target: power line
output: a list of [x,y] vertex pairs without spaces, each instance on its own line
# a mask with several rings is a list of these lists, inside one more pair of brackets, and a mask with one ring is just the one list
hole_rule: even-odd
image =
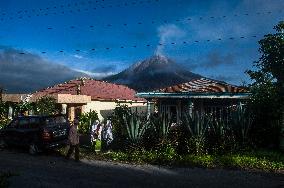
[[[42,16],[57,15],[61,14],[72,13],[88,11],[95,11],[99,9],[117,8],[121,8],[125,7],[138,5],[145,4],[149,4],[154,2],[158,2],[161,0],[136,0],[136,1],[113,4],[105,5],[100,5],[92,6],[92,1],[83,2],[79,3],[72,3],[74,4],[69,3],[65,5],[52,6],[43,8],[32,9],[28,11],[29,10],[20,10],[16,12],[16,15],[12,16],[11,14],[5,13],[1,13],[0,15],[0,19],[1,21],[8,20],[20,19],[36,17]],[[80,4],[86,6],[86,8],[79,8]],[[62,10],[66,8],[70,10]],[[95,1],[96,3],[100,1]],[[74,9],[70,8],[74,7]],[[105,0],[100,0],[103,1]]]
[[[92,31],[96,29],[97,28],[111,29],[114,27],[121,27],[121,26],[126,29],[127,29],[132,26],[136,26],[148,24],[163,24],[175,22],[177,23],[181,23],[185,22],[189,23],[194,20],[198,19],[199,20],[216,20],[227,19],[231,17],[235,18],[236,17],[246,16],[257,15],[259,16],[264,15],[269,15],[273,14],[272,11],[266,10],[265,11],[248,13],[240,13],[236,14],[236,13],[230,15],[216,16],[211,15],[209,16],[200,16],[197,18],[192,17],[188,17],[183,19],[179,19],[169,20],[165,18],[160,18],[159,20],[151,19],[149,20],[151,21],[137,21],[133,23],[125,23],[127,22],[116,24],[109,22],[97,24],[91,24],[84,27],[74,25],[70,25],[65,27],[66,31],[68,29],[84,29]],[[50,26],[46,26],[46,29],[51,31],[56,29],[58,28],[54,27]],[[276,12],[281,12],[284,10],[280,9]],[[60,31],[63,30],[61,26]],[[64,14],[64,12],[62,13],[60,14]],[[3,21],[3,19],[0,19],[1,20]]]
[[[101,25],[93,24],[85,27],[92,30],[93,30],[96,28],[101,28],[100,26],[104,27],[105,28],[111,28],[115,26],[121,26],[125,28],[128,28],[129,26],[151,24],[157,24],[157,23],[161,24],[165,23],[163,24],[174,22],[189,22],[193,20],[194,18],[191,18],[187,17],[189,18],[170,20],[164,19],[156,20],[152,19],[151,21],[146,22],[138,21],[132,24],[126,23],[115,24],[109,23],[99,24]],[[218,16],[212,16],[211,15],[210,20],[215,19],[222,19],[227,18],[231,16],[236,17],[245,16],[254,15],[253,13],[251,14],[243,13],[245,14],[239,14],[222,16],[216,17]],[[258,15],[263,14],[271,14],[271,11],[266,11],[262,12],[254,13]],[[200,18],[195,18],[197,19],[209,19],[209,17],[198,17]],[[71,26],[73,27],[71,28],[78,28],[82,29],[82,27]],[[49,29],[57,29],[53,27]],[[281,11],[282,13],[282,10],[279,10],[279,12]],[[66,28],[68,28],[67,26]],[[60,29],[62,29],[61,27]]]
[[[160,43],[156,44],[148,43],[140,44],[142,43],[130,45],[118,45],[115,47],[106,46],[104,47],[102,46],[98,48],[83,49],[74,49],[73,51],[77,53],[83,52],[89,52],[89,53],[103,50],[108,51],[119,49],[123,50],[124,49],[136,49],[140,47],[167,46],[183,45],[187,45],[187,46],[196,44],[205,43],[207,44],[211,42],[216,42],[223,41],[234,40],[255,39],[259,37],[263,37],[263,35],[252,35],[248,36],[243,36],[227,37],[211,39],[195,40],[186,41],[176,42],[173,41],[165,43]],[[61,50],[57,50],[58,53],[63,53],[66,51],[65,50],[61,48]],[[41,54],[47,54],[47,50],[43,50],[42,49]],[[22,55],[27,54],[24,52],[23,52],[18,53]]]

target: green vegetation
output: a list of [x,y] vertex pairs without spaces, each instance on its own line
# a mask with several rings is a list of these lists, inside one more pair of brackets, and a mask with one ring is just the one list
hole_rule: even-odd
[[279,144],[280,123],[282,118],[282,127],[284,127],[284,55],[284,20],[278,23],[274,28],[277,33],[265,35],[263,39],[259,41],[260,47],[259,51],[261,55],[260,59],[254,63],[254,70],[247,71],[253,82],[250,86],[250,88],[252,95],[249,105],[250,108],[255,117],[255,120],[253,126],[253,130],[256,136],[254,141],[258,146],[263,147],[272,147],[277,148]]
[[[48,97],[43,97],[39,99],[33,104],[29,103],[24,103],[27,105],[25,106],[33,105],[35,110],[35,114],[43,115],[47,115],[54,114],[58,113],[59,111],[56,105],[56,99],[52,97],[46,96]],[[24,110],[25,111],[31,109],[31,107]]]
[[79,117],[79,124],[78,129],[80,133],[85,134],[90,133],[91,127],[93,123],[97,120],[98,120],[98,115],[96,111],[89,111],[91,112],[81,114]]
[[137,114],[131,114],[123,116],[124,122],[125,127],[126,125],[128,139],[129,143],[135,145],[133,146],[139,145],[140,141],[141,142],[146,129],[147,129],[147,122],[144,122],[140,120],[139,116],[135,115]]
[[176,153],[172,147],[168,147],[163,149],[165,151],[153,150],[149,151],[143,150],[134,150],[126,152],[119,152],[95,153],[90,150],[84,148],[80,149],[81,156],[88,159],[103,160],[107,160],[125,163],[140,164],[147,164],[158,165],[171,166],[180,167],[178,166],[187,167],[215,168],[221,168],[249,170],[257,170],[275,172],[283,172],[284,168],[284,157],[283,153],[279,152],[272,151],[266,150],[257,150],[245,152],[236,153],[228,154],[208,154],[198,155],[192,154],[180,155]]
[[17,174],[14,174],[10,172],[5,172],[7,173],[0,173],[0,187],[2,188],[6,188],[10,186],[10,184],[8,180],[9,178],[16,175]]
[[8,107],[7,103],[3,102],[0,101],[0,129],[9,123],[10,120],[7,118],[8,111]]

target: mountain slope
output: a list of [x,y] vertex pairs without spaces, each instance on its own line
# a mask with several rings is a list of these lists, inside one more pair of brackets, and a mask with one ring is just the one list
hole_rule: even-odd
[[195,78],[200,78],[201,76],[193,73],[187,70],[181,65],[176,63],[167,57],[157,55],[150,58],[134,64],[125,70],[115,75],[109,76],[103,79],[110,82],[122,84],[126,85],[138,91],[150,91],[161,88],[181,83],[183,83]]

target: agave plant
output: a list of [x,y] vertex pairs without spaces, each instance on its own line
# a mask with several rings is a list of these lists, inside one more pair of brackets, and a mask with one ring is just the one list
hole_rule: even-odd
[[147,129],[148,125],[148,123],[143,121],[141,121],[141,119],[138,115],[134,114],[129,114],[128,117],[124,115],[123,117],[125,125],[126,125],[127,131],[128,140],[133,144],[135,145],[139,144],[142,139],[146,129]]
[[150,117],[149,122],[149,127],[150,125],[152,129],[153,127],[153,130],[160,143],[163,143],[166,139],[168,135],[171,123],[171,119],[170,116],[164,115],[166,114],[162,114],[158,116],[157,117],[153,116]]
[[233,133],[232,125],[231,124],[227,119],[219,118],[214,118],[212,124],[212,129],[210,129],[210,131],[208,135],[208,145],[212,147],[211,148],[207,148],[215,153],[218,152],[222,152],[222,153],[226,152],[230,152],[234,150],[236,147],[235,136]]
[[251,130],[252,122],[252,118],[253,120],[251,113],[248,112],[248,109],[241,106],[238,106],[236,110],[232,112],[231,122],[234,132],[237,137],[239,142],[243,145],[246,144],[249,138],[249,131]]
[[196,111],[191,114],[188,113],[184,114],[184,120],[183,124],[188,131],[190,135],[190,140],[193,145],[194,148],[196,153],[199,154],[203,152],[204,151],[204,147],[206,136],[206,132],[210,126],[212,122],[212,116],[210,115],[200,113]]

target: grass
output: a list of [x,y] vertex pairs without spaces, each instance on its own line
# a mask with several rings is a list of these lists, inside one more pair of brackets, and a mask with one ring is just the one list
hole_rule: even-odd
[[[102,143],[98,142],[95,148],[96,152],[92,149],[85,148],[81,148],[80,151],[81,158],[85,158],[93,160],[104,160],[122,162],[126,163],[141,164],[149,164],[158,165],[173,166],[192,167],[213,168],[246,169],[257,170],[269,172],[277,172],[284,173],[284,154],[278,151],[262,150],[258,150],[254,151],[219,155],[193,155],[195,154],[179,155],[174,152],[175,151],[168,150],[165,152],[154,151],[136,150],[129,152],[110,152],[104,153],[98,152]],[[66,151],[62,150],[61,153],[66,155]]]
[[94,153],[88,150],[81,150],[81,155],[85,158],[97,160],[108,160],[120,162],[139,164],[148,164],[172,166],[193,167],[213,168],[217,168],[242,169],[247,170],[247,169],[264,171],[269,172],[277,172],[284,173],[284,157],[283,153],[274,151],[255,151],[240,153],[233,154],[215,155],[192,155],[194,154],[183,155],[159,153],[158,151],[142,151],[122,152]]
[[100,151],[101,149],[101,141],[99,139],[96,143],[95,149],[96,151]]

